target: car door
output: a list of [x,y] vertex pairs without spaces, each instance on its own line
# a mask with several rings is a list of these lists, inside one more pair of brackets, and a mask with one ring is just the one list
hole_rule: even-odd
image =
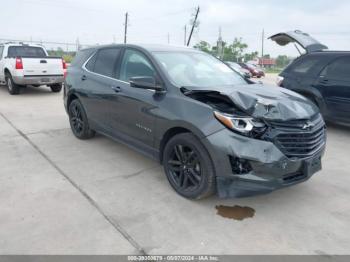
[[157,96],[156,92],[152,90],[142,89],[131,87],[129,82],[130,78],[135,77],[148,76],[153,77],[157,76],[156,70],[147,56],[141,51],[131,48],[126,48],[123,55],[120,65],[119,83],[118,102],[114,104],[114,111],[118,111],[121,116],[118,122],[114,122],[114,125],[119,127],[122,133],[130,138],[132,142],[138,143],[138,146],[145,146],[144,150],[152,148],[154,143],[154,139],[155,117],[154,112],[157,108]]
[[268,38],[276,42],[279,46],[284,46],[290,43],[296,43],[298,44],[308,53],[314,52],[326,49],[328,49],[328,47],[318,41],[310,36],[310,35],[299,30],[295,30],[295,31],[284,32],[273,35]]
[[350,56],[343,56],[333,61],[325,67],[320,74],[317,81],[317,85],[323,96],[325,100],[327,107],[329,113],[331,117],[338,118],[345,118],[350,119]]
[[118,122],[118,111],[114,112],[110,110],[118,100],[118,96],[116,88],[118,85],[117,77],[118,71],[117,65],[121,52],[121,47],[109,47],[107,48],[103,48],[99,50],[87,61],[83,67],[83,73],[80,80],[82,88],[81,90],[81,99],[89,119],[89,122],[97,128],[107,132],[111,131],[111,129],[116,127],[111,122]]

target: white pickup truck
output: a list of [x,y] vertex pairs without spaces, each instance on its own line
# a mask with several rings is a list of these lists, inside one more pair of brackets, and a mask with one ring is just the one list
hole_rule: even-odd
[[21,88],[29,85],[34,86],[38,86],[45,85],[50,87],[53,92],[60,92],[62,88],[62,84],[64,80],[64,76],[66,69],[66,62],[60,57],[49,57],[47,51],[41,46],[37,45],[18,43],[20,44],[12,43],[8,43],[4,44],[0,44],[0,84],[4,84],[7,85],[9,93],[13,95],[19,94]]

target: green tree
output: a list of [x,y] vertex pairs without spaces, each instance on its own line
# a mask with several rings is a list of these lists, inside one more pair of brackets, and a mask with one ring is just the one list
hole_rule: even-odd
[[258,56],[258,52],[256,51],[254,52],[244,54],[243,59],[244,57],[244,61],[250,61],[256,59]]
[[194,48],[195,48],[208,53],[212,53],[212,49],[209,43],[205,41],[201,41],[195,45]]
[[235,38],[233,42],[229,45],[226,44],[223,46],[224,50],[223,59],[227,61],[241,61],[243,57],[244,50],[248,48],[248,45],[242,41],[242,38]]
[[279,68],[283,68],[285,67],[290,63],[291,59],[285,55],[279,55],[276,59],[276,66]]

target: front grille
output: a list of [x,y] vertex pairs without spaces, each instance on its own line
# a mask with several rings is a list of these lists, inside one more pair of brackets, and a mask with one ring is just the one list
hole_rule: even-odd
[[326,137],[326,131],[324,125],[319,125],[312,130],[306,131],[297,131],[299,132],[293,131],[288,131],[279,133],[275,138],[276,143],[281,150],[286,156],[290,158],[294,157],[301,158],[307,157],[312,155],[323,147],[325,143]]

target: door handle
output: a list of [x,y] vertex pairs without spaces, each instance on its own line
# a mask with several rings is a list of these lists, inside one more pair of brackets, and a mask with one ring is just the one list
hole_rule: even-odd
[[323,84],[328,84],[329,82],[329,80],[327,79],[324,79],[320,80],[320,83]]
[[87,78],[86,74],[85,76],[84,74],[81,78],[82,81],[85,81]]
[[112,86],[111,89],[115,92],[117,93],[121,91],[121,88],[118,86]]

